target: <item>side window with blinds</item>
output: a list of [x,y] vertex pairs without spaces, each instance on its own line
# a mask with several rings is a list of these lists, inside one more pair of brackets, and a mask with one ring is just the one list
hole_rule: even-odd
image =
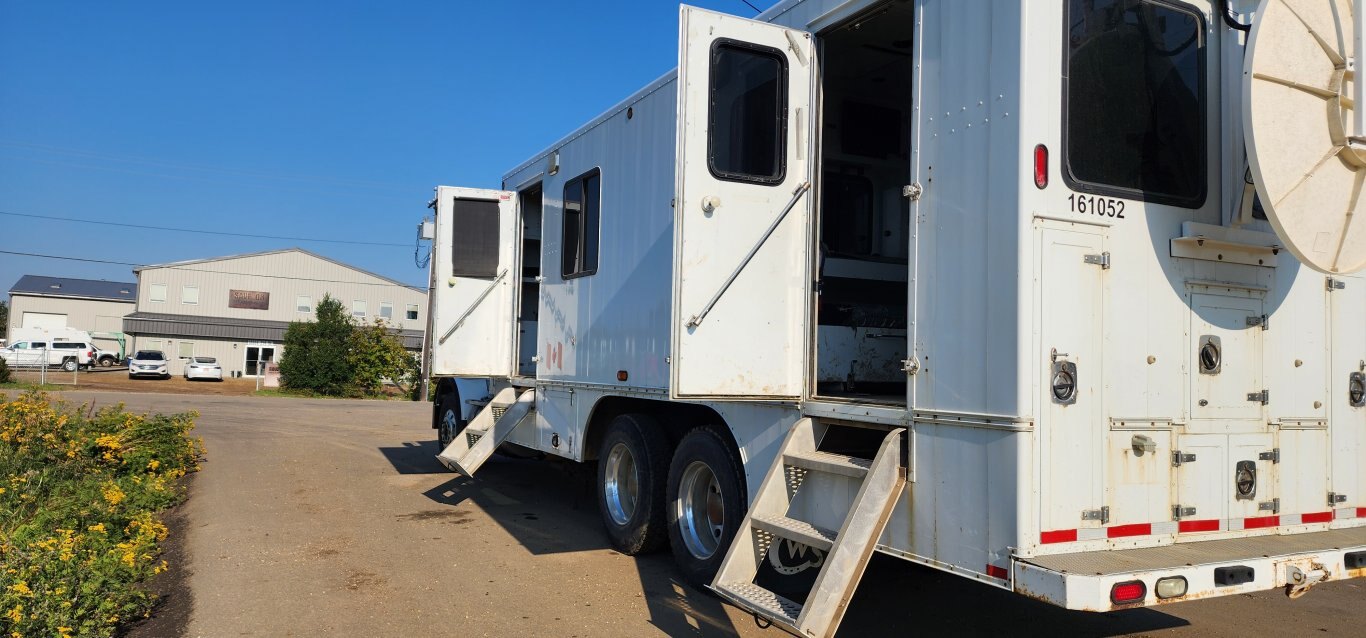
[[599,169],[594,169],[566,183],[564,190],[563,209],[563,239],[561,248],[562,266],[562,278],[568,279],[595,274],[598,266],[601,189],[601,177]]
[[455,199],[452,209],[452,276],[493,279],[497,275],[500,237],[499,202],[484,200]]
[[774,185],[782,182],[785,176],[787,72],[786,60],[780,51],[747,43],[721,39],[713,43],[709,85],[708,154],[710,171],[718,179]]

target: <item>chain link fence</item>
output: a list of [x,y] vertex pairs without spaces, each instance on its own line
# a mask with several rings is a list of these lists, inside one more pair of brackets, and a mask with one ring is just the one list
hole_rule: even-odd
[[78,385],[80,370],[79,355],[70,349],[61,349],[45,348],[29,350],[11,350],[4,355],[11,372],[14,382],[44,385]]

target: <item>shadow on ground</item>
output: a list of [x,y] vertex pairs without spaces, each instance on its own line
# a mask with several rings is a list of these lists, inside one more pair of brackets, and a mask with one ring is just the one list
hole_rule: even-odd
[[[1188,625],[1187,621],[1148,608],[1103,614],[1070,611],[933,569],[883,555],[874,556],[837,635],[851,637],[911,634],[969,636],[1058,636],[1103,637],[1155,631]],[[451,478],[424,494],[440,507],[417,515],[437,517],[456,514],[456,507],[470,502],[494,520],[533,555],[607,549],[593,489],[595,468],[591,464],[517,459],[498,456],[481,468],[475,481],[451,473]],[[669,636],[739,636],[739,632],[717,597],[684,584],[674,569],[668,550],[634,559],[653,625]],[[428,440],[380,450],[399,474],[449,473],[435,458],[438,444]],[[770,629],[765,635],[786,636],[780,630]]]

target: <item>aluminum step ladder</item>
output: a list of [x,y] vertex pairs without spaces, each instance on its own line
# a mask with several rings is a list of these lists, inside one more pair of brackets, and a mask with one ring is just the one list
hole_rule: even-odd
[[[904,429],[889,431],[871,460],[818,451],[818,446],[829,426],[804,418],[793,426],[738,532],[711,587],[726,601],[767,620],[787,632],[804,637],[827,638],[835,632],[906,482],[906,473],[902,462]],[[769,548],[784,538],[827,552],[805,604],[800,604],[755,584],[755,578]],[[809,472],[836,474],[862,482],[839,530],[829,530],[789,516],[792,500]]]
[[508,387],[499,391],[476,416],[436,458],[448,468],[470,478],[492,455],[499,445],[505,441],[518,426],[534,414],[535,390],[526,390],[518,394],[518,388]]

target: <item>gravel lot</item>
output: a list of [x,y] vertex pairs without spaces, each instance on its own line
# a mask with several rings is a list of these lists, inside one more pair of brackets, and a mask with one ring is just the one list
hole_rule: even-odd
[[[667,553],[632,559],[605,549],[588,474],[572,465],[494,458],[473,483],[446,472],[432,459],[436,451],[425,403],[82,392],[63,393],[71,401],[123,402],[136,411],[200,411],[198,434],[204,438],[209,458],[191,484],[191,498],[172,518],[180,542],[171,551],[180,566],[162,586],[171,592],[153,622],[135,629],[132,636],[381,636],[420,635],[501,636],[786,636],[775,629],[759,630],[752,619],[677,581]],[[905,635],[1230,636],[1305,634],[1359,636],[1366,621],[1366,592],[1359,582],[1331,583],[1294,602],[1277,593],[1232,597],[1102,615],[1069,612],[882,556],[875,558],[842,627],[841,636]]]

